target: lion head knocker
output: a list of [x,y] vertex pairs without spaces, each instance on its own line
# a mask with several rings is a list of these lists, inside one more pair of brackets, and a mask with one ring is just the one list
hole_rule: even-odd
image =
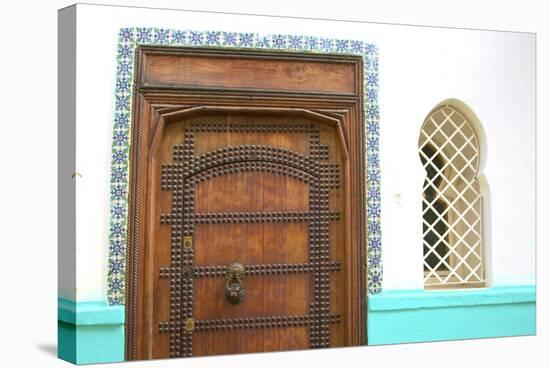
[[226,285],[226,297],[229,302],[230,303],[235,305],[240,304],[244,300],[246,293],[245,289],[243,285],[243,281],[245,274],[245,268],[242,264],[238,263],[232,263],[226,267],[226,276],[227,280]]

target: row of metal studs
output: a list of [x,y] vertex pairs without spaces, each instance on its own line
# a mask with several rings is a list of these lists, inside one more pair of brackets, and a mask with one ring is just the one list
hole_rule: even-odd
[[[194,227],[190,216],[195,212],[195,201],[194,184],[186,180],[185,185],[183,215],[183,220],[182,237],[193,237]],[[184,323],[188,318],[192,318],[193,302],[193,280],[189,278],[182,278],[180,273],[179,277],[182,281],[182,285],[184,293],[184,298],[182,302],[182,319]],[[193,352],[193,331],[189,330],[180,322],[180,336],[182,336],[181,346],[182,350],[182,356],[192,356]],[[185,132],[184,137],[184,160],[193,160],[195,148],[194,145],[194,133],[190,132]],[[180,241],[180,247],[184,248],[184,256],[182,260],[182,269],[194,266],[194,241],[191,247],[184,246],[182,238]]]
[[[320,347],[320,335],[321,331],[319,317],[319,313],[321,298],[319,261],[320,261],[319,223],[316,216],[318,215],[319,205],[318,181],[317,181],[311,185],[310,184],[309,201],[310,211],[315,219],[314,221],[310,222],[309,230],[310,252],[310,262],[315,265],[315,271],[313,279],[313,285],[314,291],[313,300],[310,304],[310,315],[315,316],[316,322],[310,328],[310,345],[312,348],[316,348]],[[309,151],[312,158],[317,158],[316,154],[317,146],[319,143],[319,132],[317,131],[310,134]]]
[[325,163],[320,166],[321,178],[322,182],[328,184],[329,188],[337,188],[340,183],[340,176],[339,165],[334,163]]
[[[182,223],[185,224],[185,219],[172,223],[171,250],[171,262],[170,287],[171,291],[170,314],[170,320],[169,324],[174,327],[170,330],[170,337],[169,348],[171,357],[188,356],[192,356],[192,335],[187,332],[181,323],[191,316],[192,310],[193,288],[192,280],[184,279],[181,278],[181,272],[182,268],[193,264],[193,248],[182,247],[184,236],[192,235],[192,232],[186,232]],[[193,189],[189,184],[182,181],[178,181],[170,186],[173,191],[173,208],[180,209],[174,213],[181,215],[185,213],[194,212],[194,200]],[[192,157],[194,149],[194,139],[193,134],[184,134],[184,143],[181,147],[182,154],[186,157]],[[163,174],[162,181],[163,190],[167,189],[166,181],[170,179]]]
[[[228,319],[206,320],[196,320],[194,323],[194,331],[224,330],[243,329],[266,328],[296,327],[303,326],[310,326],[318,323],[318,318],[314,315],[286,315],[284,316],[250,317],[246,318]],[[172,332],[177,330],[178,326],[173,326],[169,323],[162,321],[159,325],[159,333],[165,333]],[[330,314],[329,323],[340,323],[340,314]]]
[[[326,265],[330,260],[330,249],[329,222],[324,216],[317,216],[318,221],[316,224],[315,234],[316,252],[315,256],[318,266],[318,271],[315,278],[315,309],[319,316],[319,325],[317,331],[315,331],[316,347],[326,347],[330,346],[330,270],[327,269]],[[321,179],[314,187],[312,199],[314,211],[320,214],[329,211],[329,188],[339,186],[339,165],[327,162],[320,163]],[[328,146],[320,144],[320,133],[310,134],[310,150],[312,159],[319,162],[328,160]]]
[[[320,304],[319,308],[320,316],[320,347],[326,347],[330,346],[330,324],[329,320],[330,312],[330,273],[324,265],[325,262],[330,261],[330,249],[329,222],[322,218],[319,218],[319,240],[320,244],[319,248],[319,266],[320,276],[319,280],[320,284]],[[329,191],[327,185],[322,183],[319,189],[319,201],[320,211],[328,210],[329,204]]]
[[179,169],[177,165],[172,164],[164,164],[162,170],[162,190],[167,191],[173,190],[179,183],[187,179],[197,183],[202,181],[211,179],[218,176],[225,175],[242,171],[263,172],[271,172],[277,174],[288,176],[307,183],[311,183],[318,179],[314,176],[302,170],[277,163],[260,161],[246,161],[242,162],[234,162],[227,164],[222,167],[214,166],[201,172],[193,173],[192,176],[187,176]]
[[309,157],[299,153],[285,149],[265,145],[243,144],[244,145],[222,147],[212,151],[209,151],[200,155],[188,162],[183,160],[183,155],[174,155],[174,160],[178,163],[182,163],[184,171],[195,172],[204,169],[204,166],[214,161],[221,163],[225,163],[246,160],[266,160],[292,166],[297,165],[307,170],[315,164]]
[[[312,221],[313,215],[307,211],[291,211],[281,212],[275,211],[273,212],[221,212],[197,213],[189,215],[189,221],[198,224],[236,223],[251,223],[274,222],[297,222]],[[165,213],[160,215],[160,224],[177,224],[181,217],[178,211],[174,213]],[[331,220],[338,220],[340,216],[339,212],[333,211],[329,211],[320,213],[321,218]]]
[[205,122],[201,121],[200,123],[192,123],[189,128],[190,131],[198,133],[234,132],[241,133],[267,133],[282,132],[305,133],[309,133],[315,130],[315,127],[311,124],[265,124],[245,123]]
[[[245,265],[245,275],[250,276],[254,276],[280,274],[285,274],[306,273],[316,271],[319,265],[311,263],[290,263],[286,264],[259,264]],[[198,277],[225,277],[226,271],[226,266],[220,266],[199,266],[190,268],[191,272],[188,277],[200,278]],[[336,261],[330,261],[326,263],[322,262],[320,266],[330,272],[339,271],[341,267],[340,262]],[[181,270],[173,270],[169,267],[161,267],[159,275],[160,278],[169,278]]]
[[243,171],[262,172],[270,172],[291,177],[307,183],[311,183],[317,180],[315,177],[301,170],[276,163],[268,162],[261,162],[248,161],[244,162],[231,163],[223,166],[217,166],[205,171],[199,173],[190,178],[195,184],[218,176],[231,174]]

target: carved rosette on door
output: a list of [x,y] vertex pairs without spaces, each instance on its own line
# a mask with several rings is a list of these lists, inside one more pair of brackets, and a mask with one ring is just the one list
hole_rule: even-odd
[[[195,336],[213,331],[286,328],[301,327],[308,331],[308,345],[313,348],[331,346],[331,324],[340,324],[340,313],[331,310],[331,274],[341,269],[340,260],[331,259],[330,223],[339,221],[340,212],[330,208],[330,191],[340,186],[340,164],[329,161],[329,146],[321,143],[319,124],[312,123],[292,124],[287,123],[267,124],[259,118],[257,123],[239,124],[198,118],[184,126],[183,142],[174,145],[172,162],[162,162],[162,190],[172,192],[172,212],[160,214],[160,223],[171,226],[171,266],[159,268],[159,278],[169,279],[170,287],[169,320],[159,322],[159,332],[169,334],[170,357],[191,356],[194,352],[217,353],[193,347]],[[218,254],[213,261],[227,260],[227,264],[197,264],[196,252],[206,253],[205,248],[213,247],[212,252],[224,253],[219,241],[211,242],[205,234],[197,234],[197,227],[209,225],[210,236],[230,242],[235,224],[304,223],[307,234],[302,234],[308,253],[306,263],[249,263]],[[289,198],[294,192],[287,190],[288,177],[300,193],[308,192],[306,210],[266,211],[238,211],[202,212],[197,209],[197,201],[209,201],[196,196],[203,196],[204,183],[224,176],[236,186],[238,181],[252,180],[256,190],[265,192],[257,199],[278,195],[266,192],[267,187],[261,181],[274,179],[274,183],[283,184],[285,188],[274,188],[291,201],[304,201],[299,198]],[[251,280],[276,275],[291,277],[301,274],[306,275],[300,285],[307,286],[307,290],[298,290],[309,303],[307,314],[266,314],[259,310],[241,313],[237,310],[247,303],[284,303],[285,293],[271,295],[265,287],[261,291],[262,284]],[[308,137],[307,154],[265,144],[231,144],[231,138],[255,137],[267,133],[299,133]],[[197,304],[212,302],[204,298],[195,298],[198,279],[211,278],[236,290],[234,302],[219,293],[202,290],[210,298],[218,299],[207,313],[205,307]],[[196,135],[202,135],[202,139],[211,139],[216,134],[227,142],[224,146],[198,154],[195,145]],[[227,304],[220,309],[232,312],[237,318],[197,319],[197,309],[214,316],[220,313],[219,302]],[[271,245],[266,243],[268,239],[256,237],[260,243],[253,245],[269,252]],[[235,258],[248,251],[237,246],[228,246]],[[294,240],[287,238],[283,240],[288,250]],[[252,289],[245,291],[245,276]],[[224,201],[232,208],[230,198]],[[237,192],[236,201],[242,200]],[[298,344],[294,348],[307,348]],[[255,251],[265,259],[261,251]]]

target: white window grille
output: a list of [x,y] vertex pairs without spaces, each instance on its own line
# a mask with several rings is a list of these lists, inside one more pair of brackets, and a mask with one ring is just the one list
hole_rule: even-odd
[[485,281],[483,262],[482,225],[482,196],[477,176],[480,158],[479,145],[476,135],[469,122],[456,110],[450,106],[446,105],[434,110],[423,124],[419,140],[419,150],[421,161],[427,174],[423,188],[423,220],[424,282],[426,288],[457,287],[468,287],[483,286]]

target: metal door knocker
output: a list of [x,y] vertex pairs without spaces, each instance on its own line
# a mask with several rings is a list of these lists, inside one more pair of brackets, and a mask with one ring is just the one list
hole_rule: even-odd
[[229,303],[236,305],[242,303],[245,297],[246,293],[245,289],[243,285],[243,281],[245,274],[245,268],[242,264],[238,263],[233,263],[226,267],[226,276],[227,280],[226,285],[226,298]]

